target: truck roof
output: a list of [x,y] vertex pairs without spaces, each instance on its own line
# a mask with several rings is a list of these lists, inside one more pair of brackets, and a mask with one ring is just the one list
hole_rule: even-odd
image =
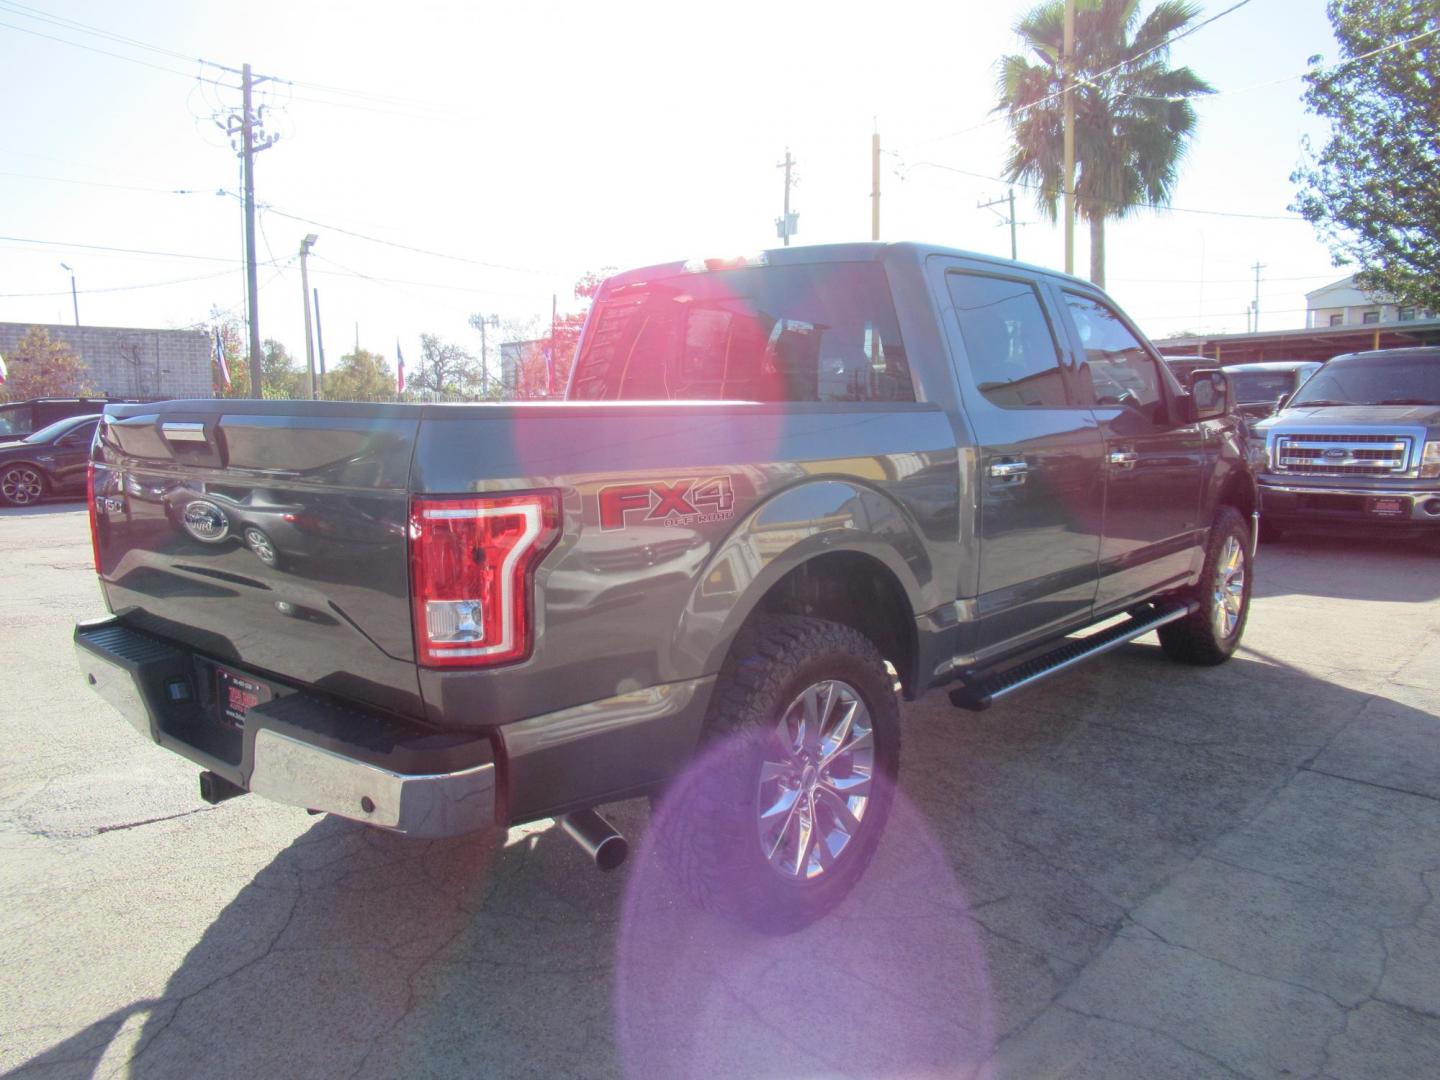
[[713,260],[720,264],[708,268],[723,269],[731,265],[757,265],[762,259],[765,265],[798,265],[810,263],[909,260],[921,262],[934,254],[992,263],[998,266],[1015,268],[1094,288],[1087,280],[1049,268],[1012,260],[998,256],[935,244],[910,241],[879,242],[874,241],[795,246],[767,249],[744,256],[711,254],[623,271],[607,278],[607,285],[624,285],[682,273],[699,263]]

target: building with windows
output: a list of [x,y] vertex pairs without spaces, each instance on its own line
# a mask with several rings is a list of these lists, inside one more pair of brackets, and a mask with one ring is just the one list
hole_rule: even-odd
[[1382,296],[1364,292],[1356,287],[1354,274],[1307,293],[1307,328],[1374,325],[1393,322],[1408,322],[1429,317],[1429,313],[1421,311],[1412,306],[1401,306]]
[[1327,360],[1339,354],[1366,350],[1440,344],[1440,318],[1411,306],[1401,306],[1384,297],[1366,293],[1355,287],[1354,274],[1308,293],[1305,325],[1301,328],[1228,334],[1184,335],[1154,341],[1161,354],[1173,357],[1199,356],[1221,365],[1282,360]]

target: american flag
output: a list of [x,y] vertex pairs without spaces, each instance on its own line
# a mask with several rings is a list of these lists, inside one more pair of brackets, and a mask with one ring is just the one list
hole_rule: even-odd
[[405,365],[400,344],[397,338],[397,393],[404,393],[405,389]]

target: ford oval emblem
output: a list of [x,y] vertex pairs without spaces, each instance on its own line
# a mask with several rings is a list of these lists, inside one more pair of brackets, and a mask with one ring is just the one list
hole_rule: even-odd
[[223,540],[228,536],[230,529],[229,521],[218,505],[205,500],[196,500],[186,505],[183,514],[183,523],[185,528],[194,538],[207,543],[215,543]]
[[1331,448],[1324,451],[1323,455],[1326,459],[1333,460],[1343,460],[1348,456],[1348,452],[1344,449],[1340,448]]

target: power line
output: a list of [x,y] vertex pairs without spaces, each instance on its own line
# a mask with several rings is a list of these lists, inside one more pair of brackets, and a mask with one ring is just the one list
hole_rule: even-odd
[[[454,103],[438,103],[378,94],[372,92],[304,80],[293,80],[276,77],[274,81],[293,87],[298,86],[324,93],[356,98],[356,101],[337,101],[319,97],[293,95],[294,100],[346,108],[411,115],[418,111],[446,115],[480,115],[471,111],[456,107]],[[192,56],[61,16],[55,16],[6,0],[0,0],[0,11],[39,21],[57,28],[92,35],[111,42],[237,74],[238,70],[202,57]],[[85,50],[187,78],[193,77],[187,72],[31,28],[0,21],[0,26]],[[233,89],[240,89],[222,81],[200,77],[200,81]]]
[[[1144,208],[1202,215],[1258,220],[1273,220],[1309,224],[1306,219],[1297,215],[1274,215],[1183,207],[1147,202],[1130,203],[1127,208]],[[925,161],[907,164],[901,159],[902,169],[912,170],[924,167],[933,168],[995,183],[1012,183],[1030,190],[1041,190],[1041,186],[1021,180],[1009,181],[996,177],[932,161]],[[1094,202],[1109,202],[1113,205],[1120,205],[1111,201],[1098,199]],[[901,172],[902,180],[905,174]]]
[[124,44],[185,61],[191,61],[199,59],[173,50],[151,44],[120,34],[98,28],[85,23],[10,0],[0,0],[0,7],[20,16],[47,23],[65,29],[76,30],[98,36],[116,43]]
[[282,210],[271,205],[266,208],[270,213],[319,228],[325,229],[358,239],[414,253],[492,269],[548,276],[550,272],[537,269],[489,262],[468,257],[414,246],[372,236]]
[[[1106,78],[1146,56],[1198,31],[1248,4],[1252,0],[1239,0],[1228,8],[1178,33],[1166,38],[1135,56],[1115,64],[1088,78],[1087,82]],[[1065,93],[1062,89],[1005,114],[996,116],[968,128],[906,144],[911,148],[958,137],[1015,117],[1063,97]]]
[[0,22],[1,27],[32,35],[95,53],[119,59],[152,69],[180,76],[188,79],[192,76],[188,73],[140,59],[42,32],[31,28],[18,26],[5,22]]
[[[238,272],[238,267],[207,274],[156,282],[132,285],[90,288],[76,290],[80,294],[99,294],[142,290],[191,283],[229,276]],[[39,298],[71,295],[71,290],[66,289],[55,291],[0,294],[0,299]]]
[[[1250,284],[1254,277],[1221,279],[1211,278],[1201,278],[1181,279],[1148,277],[1137,279],[1111,277],[1107,274],[1107,282],[1113,283],[1174,284],[1202,284],[1207,285],[1218,284]],[[1290,276],[1273,276],[1265,280],[1272,282],[1286,281],[1334,280],[1334,271],[1328,273]]]
[[238,264],[244,260],[217,256],[142,249],[84,243],[47,240],[9,236],[0,236],[0,241],[14,243],[40,245],[73,249],[102,251],[138,255],[154,256]]
[[0,172],[0,177],[15,179],[62,183],[120,190],[177,195],[212,194],[208,189],[172,189],[112,183],[72,178],[13,172]]
[[[1404,39],[1387,44],[1332,64],[1310,67],[1302,71],[1278,78],[1233,89],[1215,91],[1209,96],[1214,97],[1241,94],[1302,79],[1308,76],[1337,71],[1347,66],[1412,44],[1440,33],[1439,26]],[[1170,97],[1113,91],[1118,96],[1160,102],[1178,102],[1186,99],[1179,97]]]
[[335,270],[315,269],[310,272],[318,276],[346,277],[357,278],[383,285],[405,285],[421,288],[459,292],[491,297],[501,296],[505,297],[530,299],[549,296],[551,290],[524,292],[501,291],[451,283],[424,281],[367,274],[356,270],[331,258],[312,252],[311,257],[318,262],[325,263],[336,268]]

